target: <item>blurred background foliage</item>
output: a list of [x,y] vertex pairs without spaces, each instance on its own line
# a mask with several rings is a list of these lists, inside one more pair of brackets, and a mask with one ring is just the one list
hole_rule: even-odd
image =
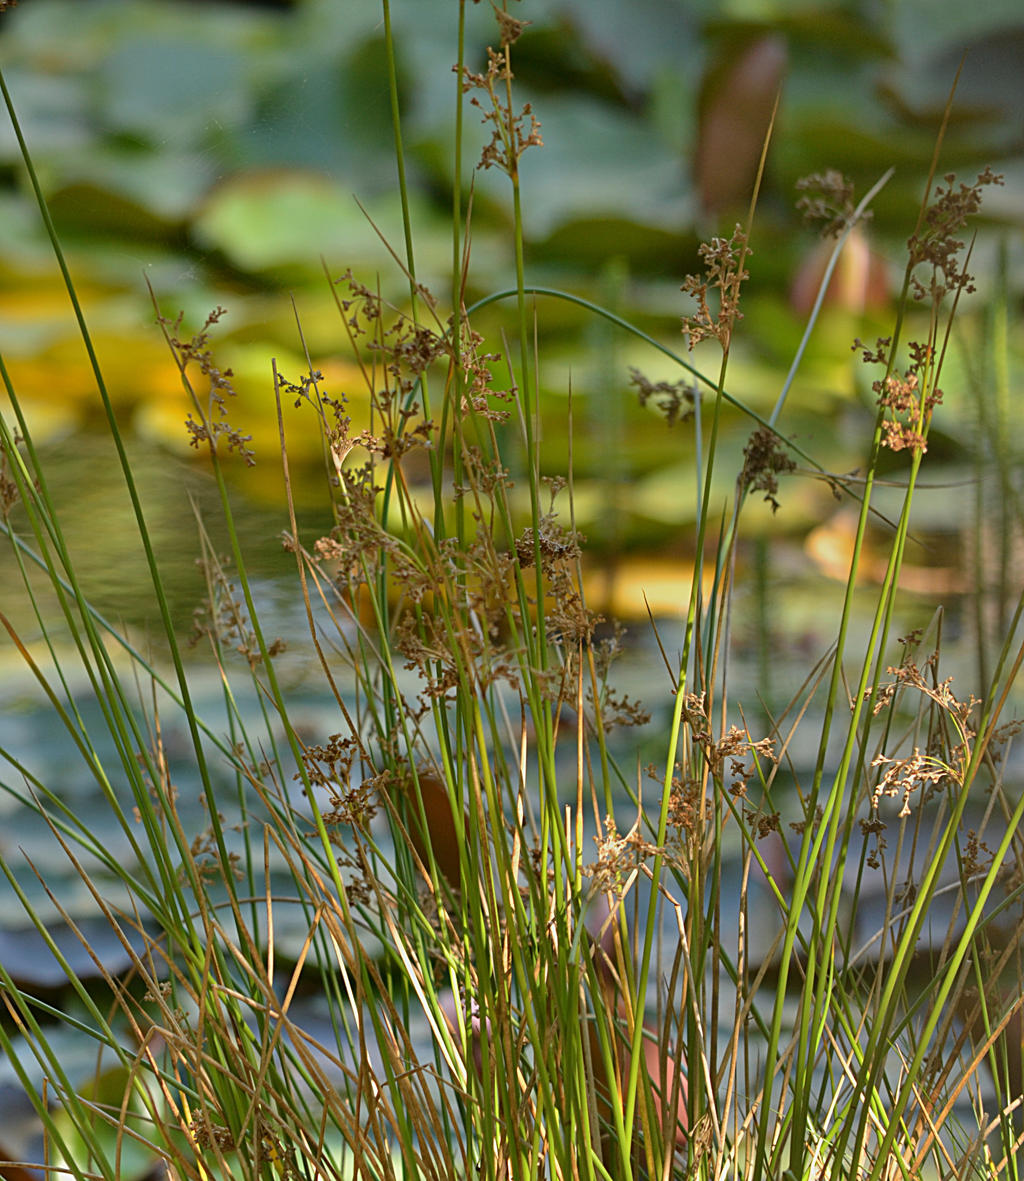
[[[852,339],[889,331],[893,301],[949,90],[964,61],[940,168],[970,181],[987,163],[1006,176],[1005,188],[988,190],[972,266],[984,290],[1016,301],[1024,284],[1024,23],[1017,0],[846,0],[543,0],[509,5],[529,26],[514,50],[519,102],[532,102],[545,141],[522,165],[529,282],[557,286],[605,304],[681,353],[682,278],[697,267],[698,241],[744,220],[775,94],[782,96],[754,227],[742,344],[730,367],[730,392],[764,415],[771,410],[803,329],[825,254],[794,208],[797,178],[832,167],[851,177],[859,196],[893,165],[866,231],[852,238],[780,427],[833,471],[857,467],[871,416],[870,377],[849,350]],[[238,417],[264,460],[244,484],[251,503],[280,506],[270,358],[293,379],[305,368],[295,315],[329,393],[363,399],[325,275],[351,270],[401,304],[408,285],[377,232],[402,252],[382,14],[373,0],[296,0],[274,4],[140,0],[25,0],[0,18],[0,59],[90,320],[111,391],[152,462],[153,479],[178,490],[190,455],[182,423],[187,407],[144,286],[148,279],[164,313],[195,332],[216,304],[228,309],[213,338],[217,362],[233,370],[241,399]],[[544,442],[553,471],[565,468],[568,394],[573,398],[577,516],[596,550],[648,552],[675,542],[692,513],[693,428],[665,425],[652,405],[640,408],[627,373],[636,364],[655,382],[684,376],[671,362],[569,304],[543,301]],[[37,433],[68,453],[68,483],[79,489],[96,393],[6,119],[0,129],[0,347]],[[419,277],[450,306],[456,0],[396,0],[392,5]],[[466,166],[462,181],[473,188],[471,301],[513,284],[506,178]],[[962,460],[965,407],[985,375],[966,334],[950,360],[946,410],[932,436],[941,459]],[[803,537],[834,512],[827,485],[803,480],[788,489],[786,527]],[[490,4],[468,4],[467,64],[479,70],[497,33]],[[310,429],[289,429],[293,461],[320,457]],[[739,463],[750,422],[734,413],[728,442]],[[503,308],[491,304],[476,321],[497,343]],[[485,134],[470,111],[467,161],[475,162]],[[322,484],[299,482],[300,500],[323,506]]]

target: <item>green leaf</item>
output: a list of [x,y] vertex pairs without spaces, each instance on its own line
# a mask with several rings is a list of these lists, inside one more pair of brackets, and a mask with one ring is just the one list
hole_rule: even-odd
[[559,224],[582,216],[604,214],[666,228],[687,224],[688,210],[681,159],[675,157],[655,131],[642,120],[589,98],[552,97],[544,100],[542,124],[543,148],[529,150],[522,159],[521,174],[524,207],[530,234],[540,236],[551,233]]
[[[365,215],[348,188],[325,176],[296,171],[270,171],[233,177],[215,190],[192,227],[196,240],[203,247],[222,251],[233,264],[245,271],[320,270],[319,258],[323,254],[334,266],[367,265],[394,270],[394,265],[366,215],[397,248],[401,246],[401,210],[397,192],[369,201]],[[429,212],[421,206],[413,212],[414,220],[429,218]],[[435,237],[440,248],[447,244]]]
[[206,44],[191,38],[178,40],[141,36],[124,40],[104,62],[100,76],[103,119],[116,130],[150,136],[159,142],[170,134],[177,140],[221,123],[233,123],[243,118],[249,109],[250,91],[246,83],[245,57],[241,50]]

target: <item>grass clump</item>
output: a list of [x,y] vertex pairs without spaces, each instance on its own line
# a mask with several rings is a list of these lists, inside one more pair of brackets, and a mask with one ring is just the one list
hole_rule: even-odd
[[[645,771],[613,731],[646,723],[644,708],[614,686],[621,635],[588,606],[570,470],[544,471],[539,448],[538,289],[526,283],[519,174],[523,153],[542,147],[536,115],[514,101],[512,60],[523,23],[498,10],[497,45],[478,74],[458,51],[455,159],[467,105],[481,111],[490,135],[479,162],[508,176],[515,285],[467,307],[471,217],[458,182],[453,193],[451,290],[433,293],[418,280],[412,222],[394,256],[409,285],[403,308],[352,274],[327,278],[371,407],[363,422],[317,372],[268,374],[278,406],[286,490],[291,488],[283,406],[291,401],[320,433],[333,526],[318,538],[303,537],[289,490],[281,517],[329,723],[311,732],[298,721],[283,666],[287,653],[258,608],[224,475],[231,451],[252,460],[243,417],[211,340],[221,308],[189,339],[176,319],[158,319],[191,402],[189,442],[207,455],[220,492],[230,552],[222,558],[200,532],[209,599],[196,630],[210,644],[222,694],[214,717],[201,708],[171,612],[127,450],[96,364],[96,384],[136,516],[170,659],[166,673],[106,626],[80,585],[33,437],[3,370],[15,420],[2,422],[3,531],[33,603],[39,575],[59,606],[56,623],[39,610],[31,637],[0,619],[103,797],[121,848],[96,834],[41,771],[9,755],[3,785],[24,812],[43,819],[131,963],[116,974],[96,957],[108,994],[102,1005],[53,937],[58,923],[90,942],[56,887],[39,903],[7,861],[6,880],[67,976],[66,1002],[46,1003],[0,965],[5,1011],[0,1042],[45,1127],[47,1167],[82,1178],[123,1176],[138,1153],[181,1177],[908,1177],[1016,1171],[1022,1060],[1017,962],[1022,794],[1003,778],[1016,723],[1004,715],[1024,650],[1015,646],[1020,602],[978,696],[963,693],[940,671],[942,626],[896,639],[897,589],[958,301],[972,289],[962,236],[994,174],[928,184],[890,337],[859,350],[874,372],[875,423],[856,479],[825,472],[780,426],[792,371],[768,421],[728,388],[731,352],[756,247],[755,219],[702,247],[682,328],[695,358],[717,348],[713,375],[679,355],[680,383],[633,380],[674,421],[692,412],[700,468],[694,568],[679,651],[663,650],[667,710],[658,763]],[[809,670],[802,694],[757,732],[730,687],[731,627],[744,508],[751,492],[776,508],[798,465],[856,503],[859,515],[834,646]],[[855,592],[881,464],[901,452],[901,500],[864,642],[853,640]],[[841,245],[867,207],[830,174],[809,180],[803,204]],[[748,413],[752,429],[729,505],[713,500],[725,406]],[[75,1026],[97,1051],[93,1086],[71,1079],[51,1034],[53,1018]],[[474,326],[483,306],[505,300],[514,307],[512,337],[492,346]],[[815,727],[810,774],[789,758],[805,726]],[[78,707],[78,683],[100,704],[99,734]],[[172,717],[188,753],[173,755],[166,733]],[[76,312],[74,288],[40,199]],[[396,96],[396,161],[405,170]]]

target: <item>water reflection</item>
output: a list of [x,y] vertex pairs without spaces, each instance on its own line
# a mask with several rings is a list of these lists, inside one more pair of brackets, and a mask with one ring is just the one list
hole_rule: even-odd
[[[80,433],[45,447],[41,453],[47,485],[79,584],[92,607],[117,627],[126,629],[161,651],[163,646],[159,609],[138,528],[117,456],[109,438],[92,433]],[[226,555],[231,548],[215,483],[204,467],[186,461],[153,444],[135,438],[128,441],[128,453],[174,626],[181,638],[190,635],[193,613],[206,596],[205,577],[196,560],[201,551],[200,522],[213,554]],[[271,615],[288,614],[283,580],[295,569],[294,558],[284,552],[279,539],[288,522],[282,501],[279,509],[265,508],[256,498],[234,495],[232,509],[251,578],[265,589]],[[0,595],[15,626],[33,635],[34,617],[15,562],[6,560],[0,567]],[[37,567],[27,559],[33,593],[38,596],[45,620],[56,621],[59,606]],[[37,548],[24,508],[16,507],[10,525],[34,552]],[[325,514],[303,512],[299,527],[313,531],[328,527]],[[263,479],[279,480],[275,470]]]

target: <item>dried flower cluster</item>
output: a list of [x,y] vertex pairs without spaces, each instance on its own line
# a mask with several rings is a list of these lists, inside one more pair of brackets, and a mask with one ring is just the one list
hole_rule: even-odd
[[981,873],[986,873],[991,866],[994,859],[994,852],[980,837],[977,831],[970,829],[967,834],[963,854],[962,871],[965,877],[969,878]]
[[816,227],[823,238],[837,238],[850,226],[855,210],[853,183],[835,169],[829,169],[822,173],[812,174],[795,182],[797,191],[805,194],[795,203],[806,224]]
[[[348,434],[348,420],[336,415],[337,426],[342,429],[341,438],[331,440],[337,466],[354,446],[360,445],[369,453],[383,459],[400,458],[411,449],[430,445],[435,428],[433,422],[421,419],[421,408],[416,396],[425,372],[441,357],[450,357],[450,344],[446,338],[405,316],[397,315],[390,326],[383,328],[384,302],[380,296],[356,280],[349,270],[335,282],[348,285],[349,296],[341,301],[342,309],[349,314],[346,323],[353,345],[362,336],[370,334],[364,348],[372,360],[381,362],[383,382],[371,392],[377,423],[373,433],[366,431],[352,438]],[[422,288],[421,292],[431,305],[434,299]]]
[[550,504],[547,512],[540,517],[536,537],[532,527],[527,526],[515,541],[516,560],[522,569],[529,569],[538,561],[543,578],[546,599],[545,616],[549,626],[549,636],[572,648],[579,644],[589,645],[602,616],[586,607],[578,584],[581,547],[586,538],[574,529],[565,527],[559,521],[555,503],[558,493],[566,486],[563,478],[550,479]]
[[[467,476],[466,482],[453,484],[453,499],[470,496],[479,501],[493,501],[497,494],[511,490],[515,485],[500,459],[484,455],[479,446],[467,445],[463,453],[463,466]],[[485,408],[480,412],[486,417],[492,417],[494,413]]]
[[419,673],[424,685],[422,709],[426,709],[431,701],[447,698],[462,685],[482,693],[499,680],[518,687],[519,679],[519,664],[515,653],[506,649],[481,630],[473,627],[471,617],[464,619],[464,626],[458,628],[451,617],[453,609],[449,605],[448,614],[442,615],[429,611],[403,614],[395,626],[394,645],[406,660],[405,668]]
[[[181,864],[177,870],[179,882],[186,884],[192,875],[205,882],[221,882],[229,873],[236,880],[242,880],[243,874],[240,855],[236,852],[229,852],[226,864],[222,857],[221,847],[212,828],[208,827],[193,838],[189,847],[188,866]],[[224,820],[223,815],[218,814],[218,826],[222,827]]]
[[[707,827],[713,816],[713,804],[707,794],[702,777],[693,773],[687,773],[682,764],[677,763],[672,778],[668,810],[668,823],[673,832],[671,847],[682,866],[689,856],[689,851],[698,849],[702,846]],[[657,780],[658,774],[653,766],[648,768],[648,775]]]
[[213,1123],[205,1112],[197,1112],[187,1128],[197,1148],[208,1150],[214,1148],[221,1152],[232,1152],[236,1150],[237,1145],[229,1128],[223,1125]]
[[747,755],[770,762],[775,761],[774,742],[770,737],[756,741],[745,731],[733,725],[717,742],[713,737],[710,719],[708,715],[705,694],[687,694],[681,711],[695,746],[702,751],[708,772],[714,780],[724,784],[727,762],[730,780],[729,791],[734,796],[746,796],[746,784],[754,774],[757,766],[746,764]]
[[390,780],[391,774],[388,770],[371,777],[354,786],[350,786],[332,794],[327,807],[323,809],[322,816],[325,825],[330,826],[334,825],[351,827],[365,831],[379,810],[381,794]]
[[[883,797],[901,798],[900,818],[910,814],[910,799],[916,792],[924,801],[936,790],[949,786],[962,786],[971,755],[971,745],[975,732],[971,725],[971,716],[979,702],[972,694],[965,700],[956,699],[951,689],[952,677],[939,681],[926,679],[920,668],[908,658],[899,667],[890,667],[887,671],[894,679],[877,689],[875,712],[891,705],[901,691],[912,690],[933,703],[932,708],[937,711],[936,721],[929,729],[929,738],[925,751],[915,746],[910,755],[895,758],[879,752],[870,766],[885,768],[872,793],[872,810],[876,811]],[[947,734],[946,720],[952,723],[955,739]]]
[[664,381],[652,382],[639,370],[631,367],[629,371],[630,383],[637,387],[637,397],[641,408],[653,400],[655,406],[664,415],[669,426],[673,425],[678,421],[686,422],[694,417],[696,403],[699,396],[699,391],[694,383],[682,380],[672,383]]
[[[960,184],[955,188],[956,176],[951,173],[944,177],[945,187],[941,184],[936,187],[933,204],[925,211],[923,227],[908,240],[911,289],[916,300],[931,299],[936,305],[942,301],[947,293],[974,292],[973,276],[962,269],[958,255],[966,243],[959,235],[970,218],[979,211],[982,201],[982,190],[989,185],[1003,185],[1003,177],[986,168],[972,185]],[[915,273],[918,267],[926,268],[927,278],[923,280]]]
[[[218,305],[208,316],[201,330],[186,341],[179,336],[183,319],[183,312],[173,321],[159,315],[158,320],[172,353],[186,389],[191,396],[198,421],[190,411],[185,423],[192,447],[198,449],[205,443],[214,453],[222,439],[230,452],[235,451],[249,467],[255,465],[255,456],[249,445],[253,436],[244,434],[228,422],[227,398],[236,396],[232,383],[233,373],[230,368],[222,370],[216,366],[209,345],[210,331],[227,311]],[[209,384],[204,394],[206,405],[202,405],[200,395],[189,377],[188,370],[194,365]]]
[[895,372],[889,350],[893,340],[888,337],[877,339],[875,348],[866,347],[859,339],[854,340],[853,350],[861,350],[864,363],[885,365],[886,376],[873,382],[871,387],[877,396],[877,403],[883,414],[882,428],[883,432],[882,445],[894,451],[908,450],[922,452],[927,451],[927,434],[934,408],[942,402],[943,391],[934,385],[935,355],[932,345],[909,342],[910,362],[902,374]]
[[[459,329],[460,355],[458,360],[462,379],[462,413],[472,412],[493,423],[499,424],[507,421],[510,411],[500,406],[495,406],[492,402],[507,403],[514,402],[518,392],[514,386],[508,390],[495,388],[490,366],[501,359],[499,354],[479,351],[484,338],[472,328],[467,317],[463,313],[460,318]],[[450,335],[455,318],[449,318],[447,326]]]
[[[0,453],[0,517],[7,521],[11,510],[18,501],[20,496],[18,484],[12,474],[11,467],[12,458],[5,447]],[[22,441],[20,434],[16,430],[12,436],[13,447],[17,448]]]
[[[628,694],[618,692],[609,681],[612,665],[621,652],[625,629],[616,621],[612,622],[610,632],[596,639],[593,634],[597,627],[605,621],[596,613],[587,613],[585,630],[577,631],[563,627],[559,634],[559,639],[571,641],[564,644],[563,661],[558,689],[559,701],[565,700],[566,687],[584,684],[582,703],[587,717],[606,732],[621,727],[645,726],[650,720],[650,715],[640,702],[631,700]],[[554,618],[559,621],[563,619],[555,605]],[[576,609],[583,608],[580,602]]]
[[[517,579],[539,562],[540,580],[529,579],[544,595],[548,639],[566,647],[588,642],[599,619],[585,608],[577,583],[581,536],[560,524],[554,501],[566,480],[551,480],[551,505],[536,525],[499,544],[508,518],[507,494],[513,484],[498,457],[491,427],[509,413],[491,403],[514,400],[516,393],[492,389],[491,366],[501,357],[481,350],[482,341],[463,313],[458,332],[429,330],[396,312],[390,324],[381,297],[345,274],[349,294],[341,301],[354,347],[364,358],[362,372],[373,381],[374,430],[354,434],[344,409],[347,399],[332,400],[306,383],[281,385],[299,404],[309,404],[319,413],[331,447],[338,490],[333,529],[316,541],[308,558],[339,592],[350,597],[384,577],[402,604],[391,621],[391,643],[421,677],[423,692],[411,715],[419,716],[462,685],[484,691],[497,681],[519,685],[524,654],[505,637],[534,628],[522,613],[530,606],[517,590]],[[437,426],[420,415],[418,392],[429,366],[447,360],[446,382],[462,389],[462,414],[483,426],[474,445],[459,439],[458,481],[452,483],[451,500],[463,503],[475,526],[466,538],[432,537],[409,501],[401,462],[413,447],[437,447]],[[406,508],[405,529],[416,532],[415,540],[381,519],[384,483]],[[608,703],[612,724],[643,717],[633,702]],[[292,551],[301,547],[290,535],[283,542]],[[390,473],[387,480],[377,474],[383,465]]]
[[[764,781],[768,770],[762,763],[774,766],[776,759],[773,738],[754,741],[745,730],[733,726],[716,741],[713,736],[705,695],[690,693],[685,698],[681,712],[691,743],[701,755],[676,764],[670,786],[668,822],[673,834],[669,842],[669,850],[679,869],[686,869],[687,861],[703,849],[714,813],[713,791],[726,791],[736,800],[746,800],[749,780],[756,775]],[[743,807],[743,816],[754,838],[760,839],[780,829],[780,816],[777,812]],[[646,771],[653,780],[660,780],[657,769],[650,765]]]
[[499,28],[500,44],[504,49],[518,41],[525,29],[531,22],[514,18],[506,11],[497,7],[492,1],[492,6]]
[[606,816],[603,834],[595,838],[598,848],[598,861],[584,868],[595,888],[602,892],[619,896],[630,887],[632,878],[648,859],[660,853],[658,847],[645,839],[640,832],[641,818],[637,820],[628,833],[620,836],[613,816]]
[[[344,786],[349,783],[353,763],[358,754],[358,744],[354,737],[337,733],[329,736],[325,743],[304,747],[302,759],[304,768],[311,786]],[[296,773],[296,780],[301,777]]]
[[429,579],[423,577],[399,539],[386,530],[379,519],[376,502],[383,488],[375,483],[374,463],[369,459],[357,466],[337,468],[336,480],[341,491],[335,506],[335,524],[328,535],[318,539],[313,546],[317,561],[329,574],[337,589],[353,592],[363,585],[370,585],[385,567],[401,570],[407,580],[407,590],[419,601],[429,588]]
[[538,554],[542,567],[557,570],[561,562],[575,562],[580,556],[580,541],[584,539],[576,531],[563,526],[557,521],[557,512],[551,511],[540,518],[537,532],[531,527],[526,527],[515,541],[516,558],[524,569],[534,565],[535,558]]
[[[697,313],[683,317],[682,323],[690,351],[705,338],[715,337],[724,351],[728,349],[734,324],[743,318],[739,308],[741,285],[750,276],[744,265],[751,252],[747,244],[747,235],[738,224],[730,238],[715,237],[710,242],[701,244],[698,252],[705,269],[702,275],[688,275],[680,289],[697,302]],[[708,298],[711,291],[717,292],[717,310],[713,310]]]
[[517,114],[512,107],[511,84],[514,76],[511,67],[511,46],[521,33],[525,22],[516,21],[505,13],[499,13],[501,49],[487,48],[488,62],[486,73],[476,73],[463,66],[463,93],[475,90],[482,91],[486,99],[473,95],[469,102],[482,112],[482,122],[491,126],[491,137],[482,152],[478,167],[484,169],[495,167],[504,172],[513,180],[517,178],[520,158],[530,146],[543,146],[539,123],[528,102]]
[[942,785],[950,781],[950,770],[946,764],[936,757],[923,754],[916,746],[910,756],[895,759],[879,754],[871,763],[872,767],[886,767],[885,771],[875,786],[872,797],[872,808],[877,810],[882,797],[901,797],[902,803],[898,816],[903,817],[910,815],[910,798],[916,791],[925,796],[930,788]]
[[741,491],[764,491],[764,500],[771,505],[774,514],[780,506],[776,496],[778,490],[778,474],[794,471],[796,464],[783,448],[778,435],[764,426],[754,431],[744,448],[744,463],[738,482]]

